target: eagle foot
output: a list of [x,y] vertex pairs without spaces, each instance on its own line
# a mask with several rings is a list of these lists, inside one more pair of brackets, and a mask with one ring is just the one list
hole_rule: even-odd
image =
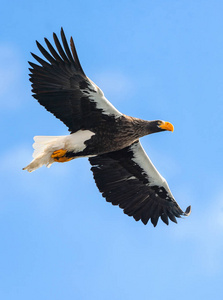
[[67,150],[60,149],[55,151],[54,151],[52,155],[51,156],[54,160],[56,162],[66,162],[72,160],[72,157],[66,157]]

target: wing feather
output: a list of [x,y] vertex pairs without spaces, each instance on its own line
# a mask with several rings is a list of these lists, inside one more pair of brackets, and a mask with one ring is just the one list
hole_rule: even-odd
[[73,56],[78,66],[78,68],[83,75],[85,75],[85,74],[80,63],[77,53],[75,45],[72,36],[70,39],[70,43]]
[[91,169],[93,173],[95,181],[100,191],[107,201],[122,208],[125,214],[132,216],[136,221],[141,220],[145,225],[150,219],[155,228],[160,217],[165,224],[169,225],[169,219],[174,222],[177,223],[176,219],[190,214],[190,206],[184,213],[175,200],[168,186],[166,181],[159,173],[153,165],[143,149],[139,141],[138,141],[127,147],[121,150],[89,158],[92,167]]
[[[69,61],[62,47],[56,34],[54,33],[53,32],[53,36],[56,47],[59,53],[64,61],[65,62],[69,63]],[[61,31],[62,33],[62,30]]]
[[61,29],[61,36],[64,48],[67,56],[70,62],[71,62],[75,63],[74,59],[71,54],[66,38],[62,27]]
[[47,38],[44,38],[44,40],[49,50],[55,59],[56,61],[61,62],[62,62],[62,59],[55,50],[52,45],[48,40]]
[[56,48],[56,50],[49,41],[45,37],[45,42],[49,52],[38,42],[36,42],[38,49],[46,60],[41,58],[35,54],[31,53],[33,57],[40,65],[30,62],[30,79],[32,86],[33,97],[50,112],[54,114],[58,118],[66,125],[71,132],[75,132],[81,129],[88,130],[96,130],[98,125],[107,115],[116,118],[122,115],[104,96],[103,92],[85,75],[81,66],[74,44],[72,37],[69,48],[63,29],[61,29],[62,46],[55,32],[53,36]]
[[38,41],[36,41],[37,46],[40,51],[43,55],[51,64],[55,64],[56,60],[48,53]]

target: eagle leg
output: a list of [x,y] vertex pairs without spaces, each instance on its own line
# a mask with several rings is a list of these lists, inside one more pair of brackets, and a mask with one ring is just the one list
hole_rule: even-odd
[[67,150],[61,149],[54,151],[52,155],[51,156],[54,160],[56,162],[65,162],[69,161],[73,159],[72,157],[66,157]]

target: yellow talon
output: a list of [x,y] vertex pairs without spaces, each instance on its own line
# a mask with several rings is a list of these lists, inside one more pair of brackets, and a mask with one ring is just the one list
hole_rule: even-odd
[[58,157],[54,158],[54,161],[59,162],[65,162],[69,161],[73,159],[72,157],[67,157],[63,156],[65,157]]
[[58,150],[54,151],[52,155],[50,156],[53,158],[59,158],[64,156],[67,152],[67,150],[59,149],[61,150]]
[[67,152],[67,150],[60,149],[55,151],[54,151],[51,156],[54,160],[56,162],[65,162],[69,161],[73,159],[73,157],[67,157],[65,156]]

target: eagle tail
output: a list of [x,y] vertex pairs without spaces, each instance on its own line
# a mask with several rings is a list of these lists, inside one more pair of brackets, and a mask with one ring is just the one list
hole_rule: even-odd
[[63,149],[65,145],[65,137],[67,136],[35,136],[34,138],[34,142],[33,146],[34,150],[33,155],[33,159],[30,164],[23,168],[23,170],[28,170],[26,171],[31,172],[45,165],[49,168],[55,160],[52,156],[54,152],[55,151],[59,149]]

